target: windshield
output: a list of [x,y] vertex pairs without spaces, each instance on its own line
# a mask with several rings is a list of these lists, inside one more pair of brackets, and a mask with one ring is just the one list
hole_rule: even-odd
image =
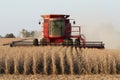
[[64,35],[65,27],[65,21],[63,20],[51,20],[50,23],[49,31],[49,35],[58,36],[63,36]]

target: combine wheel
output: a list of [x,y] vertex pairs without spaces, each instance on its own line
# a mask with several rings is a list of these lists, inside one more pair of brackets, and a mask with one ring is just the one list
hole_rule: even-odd
[[65,45],[68,46],[69,44],[69,39],[65,39]]
[[36,46],[38,46],[38,39],[34,39],[33,41],[33,45]]
[[65,39],[63,43],[63,45],[70,46],[68,45],[73,45],[73,40],[71,39]]
[[68,39],[68,43],[69,45],[73,45],[73,40],[72,39]]
[[13,42],[8,45],[11,47],[15,46],[14,45],[14,42]]
[[80,45],[80,39],[75,39],[75,45]]
[[62,44],[62,45],[66,45],[66,40],[64,40]]
[[63,43],[63,45],[66,45],[64,46],[68,45],[68,39],[65,39]]
[[47,40],[44,38],[43,37],[40,41],[40,45],[47,45]]
[[10,47],[13,47],[13,45],[14,44],[10,43]]

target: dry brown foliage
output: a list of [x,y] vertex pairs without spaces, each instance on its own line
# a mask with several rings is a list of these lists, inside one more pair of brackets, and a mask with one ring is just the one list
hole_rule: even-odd
[[39,74],[78,74],[120,74],[120,50],[100,49],[87,49],[71,47],[55,46],[49,46],[31,47],[10,47],[0,46],[0,74]]
[[22,74],[20,73],[27,74],[119,74],[120,72],[120,51],[118,50],[109,50],[103,49],[105,50],[97,49],[83,49],[72,47],[54,46],[46,46],[42,47],[12,47],[14,48],[8,47],[0,47],[0,73],[7,73],[13,74],[11,73],[18,74]]

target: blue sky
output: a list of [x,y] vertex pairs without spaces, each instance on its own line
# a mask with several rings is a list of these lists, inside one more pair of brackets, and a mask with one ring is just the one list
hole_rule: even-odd
[[[13,33],[17,36],[18,35],[20,30],[24,28],[30,30],[39,30],[40,28],[39,24],[38,26],[38,22],[40,19],[40,15],[45,14],[51,14],[55,13],[60,14],[70,14],[72,19],[75,18],[77,23],[79,26],[80,24],[83,29],[83,31],[85,31],[84,28],[84,27],[88,27],[92,29],[98,26],[105,24],[111,24],[114,28],[116,31],[120,31],[120,0],[0,0],[0,35],[4,35],[3,36],[7,33]],[[84,33],[87,35],[87,33],[83,32]]]

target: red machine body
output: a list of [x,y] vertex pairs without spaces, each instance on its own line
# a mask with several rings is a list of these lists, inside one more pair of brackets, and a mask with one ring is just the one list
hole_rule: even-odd
[[[76,38],[76,39],[80,39],[81,40],[83,45],[85,44],[85,38],[84,40],[81,36],[81,32],[80,34],[81,31],[80,26],[71,26],[70,19],[68,19],[69,15],[63,15],[53,14],[55,15],[52,14],[48,15],[42,15],[42,17],[44,20],[42,28],[43,26],[43,38],[47,39],[48,44],[49,42],[52,43],[63,43],[65,39]],[[72,32],[78,33],[75,35],[71,35]],[[76,28],[77,30],[72,31],[72,28]],[[54,34],[49,33],[51,32]],[[59,35],[56,35],[57,34]]]

